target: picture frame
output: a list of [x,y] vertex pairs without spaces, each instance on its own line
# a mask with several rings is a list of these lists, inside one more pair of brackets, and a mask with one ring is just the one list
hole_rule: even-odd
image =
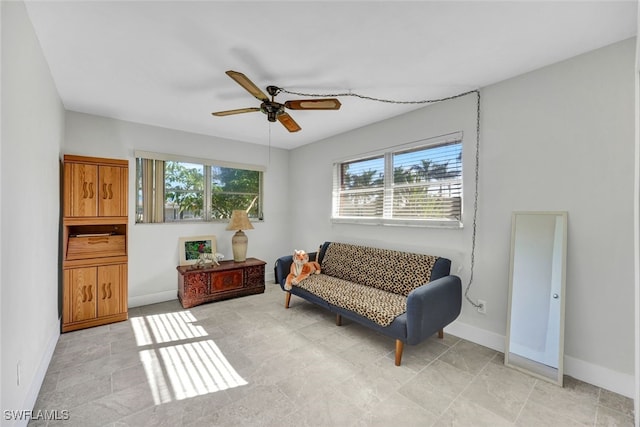
[[201,235],[203,236],[180,237],[178,245],[180,259],[179,264],[180,266],[193,265],[197,263],[200,257],[199,247],[203,244],[204,253],[214,254],[217,252],[216,237],[215,235]]

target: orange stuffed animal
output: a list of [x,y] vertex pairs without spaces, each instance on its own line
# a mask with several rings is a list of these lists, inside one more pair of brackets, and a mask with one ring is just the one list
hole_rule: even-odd
[[293,257],[293,262],[291,265],[290,274],[287,276],[284,288],[289,291],[292,287],[292,284],[296,285],[306,278],[311,274],[320,274],[321,270],[320,264],[315,261],[309,261],[309,255],[303,250],[294,250]]

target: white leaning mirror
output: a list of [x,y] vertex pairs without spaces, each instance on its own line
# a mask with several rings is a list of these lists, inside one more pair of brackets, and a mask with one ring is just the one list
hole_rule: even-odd
[[512,226],[509,295],[505,357],[506,365],[563,386],[564,322],[567,232],[567,212],[514,212],[512,216]]

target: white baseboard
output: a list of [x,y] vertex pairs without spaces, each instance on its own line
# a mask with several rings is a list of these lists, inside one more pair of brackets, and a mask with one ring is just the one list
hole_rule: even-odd
[[494,350],[504,353],[505,345],[505,337],[499,334],[482,329],[469,324],[464,323],[457,321],[455,321],[443,330],[448,333]]
[[[633,374],[625,374],[569,356],[565,354],[564,361],[564,374],[588,383],[631,398],[635,397],[635,378]],[[499,334],[482,329],[462,322],[456,321],[445,328],[445,332],[475,343],[492,349],[504,353],[505,345],[505,337]]]
[[[49,333],[49,338],[46,345],[41,359],[37,369],[34,375],[33,380],[29,386],[25,399],[24,405],[22,407],[33,411],[36,402],[55,349],[60,335],[60,317],[58,321],[51,325],[51,329]],[[29,420],[25,419],[23,420],[18,420],[16,425],[27,425]]]
[[569,356],[565,355],[564,360],[564,373],[572,377],[622,395],[630,398],[634,398],[635,390],[635,375],[622,373]]
[[152,294],[148,294],[134,297],[130,297],[128,300],[128,307],[130,308],[152,304],[173,300],[177,299],[177,290],[172,290]]

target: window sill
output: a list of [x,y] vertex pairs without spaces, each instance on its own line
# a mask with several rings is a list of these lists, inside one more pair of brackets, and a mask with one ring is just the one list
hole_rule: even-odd
[[[222,224],[229,223],[229,219],[204,220],[200,219],[190,219],[188,220],[171,221],[157,222],[135,222],[134,225],[158,225],[162,224],[171,225],[183,225],[206,224]],[[251,224],[259,224],[265,221],[262,219],[250,219]]]
[[456,229],[462,229],[463,225],[462,222],[455,220],[419,220],[397,219],[367,218],[355,217],[332,217],[331,220],[332,224],[347,224],[364,225],[387,226],[412,227],[425,228]]

